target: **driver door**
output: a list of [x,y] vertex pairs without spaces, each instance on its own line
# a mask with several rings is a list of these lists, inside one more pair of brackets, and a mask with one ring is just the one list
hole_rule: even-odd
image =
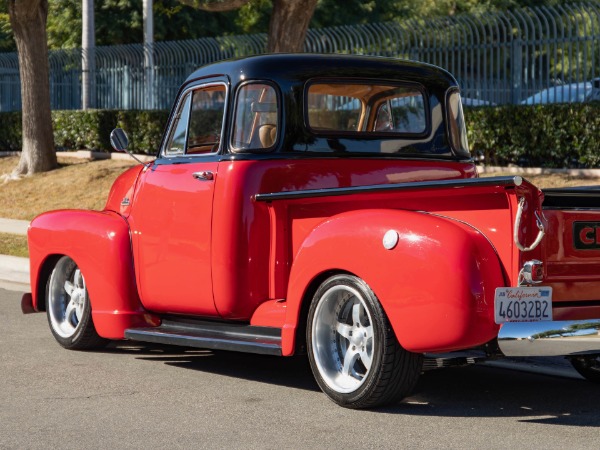
[[168,136],[160,156],[150,168],[145,171],[140,179],[130,217],[133,248],[136,264],[136,274],[141,300],[146,309],[159,313],[186,314],[206,316],[218,316],[213,297],[211,266],[211,232],[213,205],[213,195],[217,179],[227,92],[227,86],[223,81],[199,85],[186,90],[181,96],[167,132]]

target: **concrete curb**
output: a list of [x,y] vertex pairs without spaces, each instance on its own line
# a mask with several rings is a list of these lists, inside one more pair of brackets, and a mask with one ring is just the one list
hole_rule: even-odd
[[30,267],[28,258],[3,255],[0,255],[0,287],[11,290],[17,290],[30,291]]
[[20,235],[27,235],[27,231],[29,226],[29,221],[25,220],[19,220],[0,218],[0,233],[6,233]]

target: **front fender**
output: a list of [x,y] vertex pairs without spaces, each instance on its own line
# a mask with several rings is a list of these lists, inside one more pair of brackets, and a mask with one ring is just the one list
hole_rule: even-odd
[[[489,341],[497,335],[500,326],[495,324],[493,311],[495,287],[504,285],[503,271],[495,250],[483,234],[471,227],[453,220],[424,213],[398,210],[364,210],[344,213],[333,217],[316,227],[304,242],[293,263],[288,288],[286,321],[283,331],[283,355],[293,354],[302,302],[312,300],[306,297],[307,287],[325,273],[339,271],[349,272],[363,279],[372,289],[380,301],[402,346],[413,353],[448,351],[473,347]],[[398,232],[398,244],[391,250],[386,250],[381,242],[388,229]]]
[[45,309],[45,290],[51,267],[59,255],[66,255],[72,258],[84,274],[92,308],[92,317],[95,328],[100,336],[111,339],[122,339],[126,328],[158,323],[157,319],[146,312],[141,304],[136,287],[131,249],[129,226],[121,216],[113,212],[103,212],[79,210],[62,210],[45,213],[37,217],[31,222],[28,234],[28,240],[30,256],[30,274],[34,308],[39,311]]

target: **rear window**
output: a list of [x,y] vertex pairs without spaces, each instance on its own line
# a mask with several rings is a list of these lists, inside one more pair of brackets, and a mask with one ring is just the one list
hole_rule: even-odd
[[342,133],[352,132],[361,134],[422,135],[426,133],[428,128],[428,115],[427,105],[422,89],[417,86],[388,83],[358,82],[314,82],[308,86],[306,100],[307,124],[316,133]]

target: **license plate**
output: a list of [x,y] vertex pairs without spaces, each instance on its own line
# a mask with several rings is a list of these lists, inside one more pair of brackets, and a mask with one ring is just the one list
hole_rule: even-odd
[[552,320],[552,287],[502,287],[495,290],[495,322],[498,324],[508,322],[525,322],[548,321]]

